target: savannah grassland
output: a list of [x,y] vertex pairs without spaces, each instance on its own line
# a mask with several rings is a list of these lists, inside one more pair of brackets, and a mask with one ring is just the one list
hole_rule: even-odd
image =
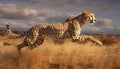
[[120,40],[117,36],[111,35],[103,35],[98,39],[102,40],[105,45],[101,46],[98,45],[94,43],[89,41],[85,42],[77,43],[73,42],[72,43],[70,39],[67,39],[62,42],[56,41],[51,40],[53,39],[46,39],[44,43],[40,46],[32,50],[29,50],[27,47],[22,49],[22,54],[18,54],[16,48],[17,45],[23,41],[23,39],[10,39],[6,36],[2,36],[4,35],[0,36],[0,69],[120,69]]

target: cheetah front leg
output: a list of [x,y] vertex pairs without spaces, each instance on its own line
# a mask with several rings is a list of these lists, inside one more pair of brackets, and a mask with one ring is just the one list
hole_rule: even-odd
[[74,42],[78,40],[79,40],[79,35],[81,34],[81,30],[79,22],[78,22],[74,20],[74,25],[73,23],[74,27],[74,32],[73,30],[74,34],[72,34],[72,41]]
[[92,36],[86,35],[79,35],[79,37],[78,41],[83,41],[90,40],[100,45],[103,45],[103,43],[99,40]]

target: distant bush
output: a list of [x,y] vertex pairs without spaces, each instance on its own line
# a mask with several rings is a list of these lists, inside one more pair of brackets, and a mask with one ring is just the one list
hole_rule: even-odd
[[0,30],[0,36],[6,36],[7,34],[5,30]]
[[114,44],[120,42],[118,40],[120,39],[116,38],[118,37],[114,35],[110,35],[106,34],[107,35],[102,35],[101,37],[101,41],[102,41],[104,45],[109,45]]
[[19,34],[25,31],[19,30],[14,30],[12,31],[16,34]]

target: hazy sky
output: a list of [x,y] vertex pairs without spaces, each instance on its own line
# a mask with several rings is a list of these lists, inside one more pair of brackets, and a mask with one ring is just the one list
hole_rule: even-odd
[[120,29],[120,10],[120,0],[0,0],[0,27],[2,27],[6,24],[10,24],[13,27],[25,28],[29,28],[39,23],[51,23],[58,22],[62,21],[66,19],[70,16],[79,14],[83,11],[88,11],[92,12],[96,14],[97,21],[95,25],[93,26],[92,26],[89,24],[88,24],[84,26],[83,25],[83,29],[87,30],[94,30],[98,31],[105,30],[115,30],[119,31]]

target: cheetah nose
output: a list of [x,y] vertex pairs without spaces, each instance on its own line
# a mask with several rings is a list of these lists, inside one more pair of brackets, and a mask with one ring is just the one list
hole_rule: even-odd
[[98,21],[96,19],[93,21]]

